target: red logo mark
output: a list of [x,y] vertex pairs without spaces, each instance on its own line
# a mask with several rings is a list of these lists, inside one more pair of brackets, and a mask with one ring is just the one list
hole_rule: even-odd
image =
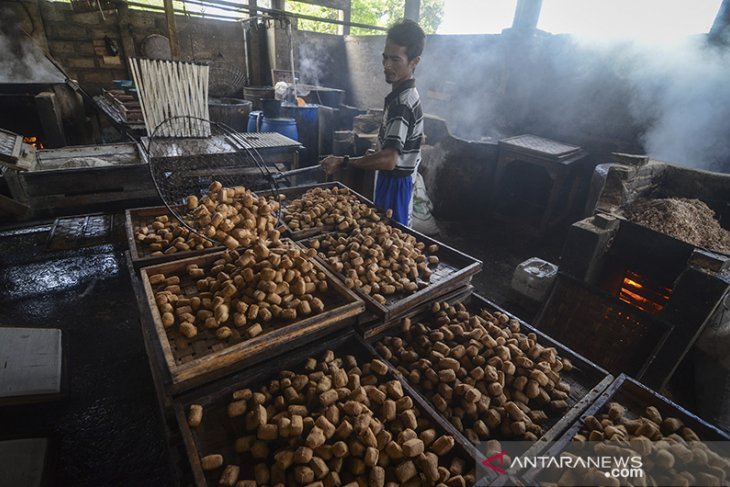
[[491,469],[500,474],[506,474],[506,470],[491,464],[491,461],[498,460],[500,466],[504,464],[504,458],[506,454],[504,450],[499,453],[487,458],[487,459],[482,462],[483,466],[487,467]]

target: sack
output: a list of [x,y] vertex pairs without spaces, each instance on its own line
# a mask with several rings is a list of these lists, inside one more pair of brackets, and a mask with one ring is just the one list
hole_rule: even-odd
[[417,171],[414,187],[413,196],[413,207],[411,217],[411,225],[415,230],[430,236],[438,235],[440,231],[436,221],[432,215],[433,205],[428,196],[423,178]]

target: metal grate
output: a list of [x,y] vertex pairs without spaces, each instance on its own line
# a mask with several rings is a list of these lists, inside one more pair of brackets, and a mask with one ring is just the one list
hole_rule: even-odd
[[563,158],[581,151],[580,147],[529,134],[522,135],[501,140],[500,144],[511,147],[516,150],[528,151],[554,157]]
[[564,274],[559,274],[551,293],[538,318],[538,328],[556,340],[575,350],[614,374],[623,372],[639,378],[651,363],[671,331],[671,325],[652,317],[596,288],[587,285]]
[[[208,189],[213,182],[219,182],[225,187],[242,186],[252,191],[270,190],[278,199],[278,187],[271,171],[257,150],[239,134],[225,125],[194,117],[172,117],[161,124],[147,141],[146,148],[151,176],[158,192],[166,207],[183,225],[203,238],[210,240],[194,220],[185,215],[188,196],[196,196],[200,198],[208,194]],[[169,136],[168,134],[185,134],[184,125],[204,125],[211,136],[194,138]]]
[[64,250],[101,245],[109,242],[112,235],[112,229],[114,224],[113,215],[83,215],[81,216],[56,219],[52,228],[46,248],[48,250]]

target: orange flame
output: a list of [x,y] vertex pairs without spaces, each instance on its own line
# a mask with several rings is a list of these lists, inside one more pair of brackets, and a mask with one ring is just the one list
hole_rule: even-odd
[[36,148],[41,149],[45,148],[41,142],[40,142],[36,136],[32,136],[28,137],[23,137],[23,142],[31,145]]
[[647,280],[642,276],[632,271],[627,271],[626,276],[623,280],[623,284],[621,288],[618,296],[620,300],[633,306],[641,310],[654,314],[659,313],[668,301],[671,294],[671,289],[663,287],[651,290],[651,286],[646,287]]

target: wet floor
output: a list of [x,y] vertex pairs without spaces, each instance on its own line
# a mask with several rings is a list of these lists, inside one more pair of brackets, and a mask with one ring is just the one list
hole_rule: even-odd
[[47,474],[56,486],[161,486],[172,485],[164,434],[140,329],[137,307],[129,281],[121,241],[113,240],[96,247],[50,252],[45,250],[51,226],[43,224],[18,230],[0,232],[0,326],[59,328],[63,333],[65,358],[66,394],[62,399],[53,402],[0,408],[0,438],[45,436],[51,439],[50,465]]
[[[45,250],[53,222],[45,222],[23,228],[0,231],[0,325],[59,328],[63,331],[66,362],[67,392],[64,398],[50,403],[0,408],[0,438],[45,436],[53,440],[49,475],[57,486],[175,486],[178,473],[171,471],[162,420],[159,411],[140,329],[137,305],[131,288],[124,255],[126,241],[117,231],[101,246],[58,251]],[[509,301],[509,284],[515,266],[530,257],[537,256],[557,263],[561,244],[558,237],[542,241],[522,236],[503,226],[476,226],[463,222],[444,222],[438,239],[483,261],[483,271],[472,280],[477,292],[515,312]]]
[[510,292],[512,275],[519,264],[532,257],[537,257],[558,265],[566,231],[554,231],[542,239],[527,235],[522,230],[507,225],[487,222],[477,225],[467,221],[438,222],[441,234],[435,238],[457,249],[482,261],[482,271],[471,280],[475,291],[523,319],[531,323],[538,308],[527,308],[517,303]]

